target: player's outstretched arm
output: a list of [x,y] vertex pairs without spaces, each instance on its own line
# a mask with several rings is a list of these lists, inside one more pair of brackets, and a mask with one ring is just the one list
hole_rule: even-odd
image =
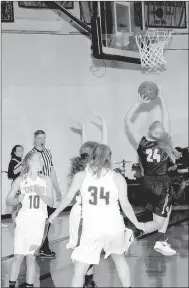
[[125,127],[129,132],[132,136],[134,140],[137,143],[135,144],[139,144],[140,140],[141,140],[141,136],[139,134],[136,130],[132,122],[132,119],[133,117],[136,113],[140,106],[140,102],[139,101],[131,108],[132,109],[128,111],[124,119]]
[[62,199],[61,202],[55,211],[49,218],[49,222],[52,222],[59,214],[62,211],[70,204],[76,194],[80,189],[82,185],[84,178],[87,172],[83,171],[75,174],[72,181],[67,193],[66,194]]
[[135,225],[137,229],[145,231],[144,230],[144,224],[140,222],[138,222],[138,220],[135,215],[134,211],[130,203],[129,202],[127,195],[127,186],[126,182],[124,178],[121,174],[117,173],[115,173],[114,178],[115,176],[115,181],[119,191],[119,199],[121,207],[124,213],[131,222]]
[[86,130],[86,126],[84,122],[83,121],[75,120],[73,121],[80,127],[81,131],[81,145],[82,145],[86,142],[87,142]]
[[86,130],[86,126],[84,122],[82,120],[81,122],[81,126],[82,136],[81,134],[82,138],[81,141],[82,139],[82,145],[86,142],[87,142]]
[[162,122],[164,126],[165,131],[170,134],[170,122],[169,113],[165,102],[162,94],[162,90],[160,86],[159,91],[159,96],[161,105],[162,113]]
[[101,142],[99,143],[107,145],[108,143],[108,134],[107,125],[105,119],[103,117],[96,113],[93,114],[98,117],[100,119],[102,127],[101,140]]
[[[161,105],[162,113],[162,122],[165,130],[171,138],[171,132],[170,119],[168,110],[162,94],[162,90],[160,86],[159,92],[160,90],[159,95]],[[177,159],[181,157],[181,153],[179,152],[173,147],[173,152],[175,156],[176,160]]]
[[19,204],[20,200],[19,196],[18,198],[15,198],[16,194],[20,188],[20,184],[22,179],[21,177],[17,177],[13,183],[10,191],[8,194],[6,201],[6,205],[11,206],[15,206]]

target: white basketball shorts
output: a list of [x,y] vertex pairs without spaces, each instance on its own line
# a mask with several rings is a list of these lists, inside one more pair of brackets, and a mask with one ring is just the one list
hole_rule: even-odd
[[[39,222],[35,219],[29,221],[28,222],[26,218],[22,220],[20,218],[19,221],[16,221],[16,226],[14,236],[14,254],[25,255],[29,255],[27,254],[33,255],[36,249],[41,245],[43,237],[45,225],[45,218],[43,222]],[[33,249],[31,251],[31,249],[33,245]]]
[[69,217],[69,236],[70,238],[68,244],[66,245],[67,249],[73,249],[77,246],[78,240],[79,225],[81,220],[81,204],[80,206],[77,202],[72,208]]
[[122,254],[128,250],[128,247],[126,247],[125,236],[125,226],[123,220],[121,216],[116,217],[116,214],[115,217],[103,223],[102,218],[100,224],[98,220],[95,226],[89,224],[93,224],[93,221],[84,221],[84,223],[79,246],[75,248],[72,254],[71,258],[80,262],[90,264],[99,264],[101,251],[104,250],[106,259],[112,253],[118,254]]

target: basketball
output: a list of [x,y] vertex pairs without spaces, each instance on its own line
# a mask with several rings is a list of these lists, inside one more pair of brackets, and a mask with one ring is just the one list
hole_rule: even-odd
[[147,97],[147,100],[153,100],[157,98],[159,92],[159,88],[158,88],[157,84],[153,83],[155,82],[148,81],[144,81],[146,82],[141,83],[139,87],[138,88],[138,92],[140,96],[144,96]]

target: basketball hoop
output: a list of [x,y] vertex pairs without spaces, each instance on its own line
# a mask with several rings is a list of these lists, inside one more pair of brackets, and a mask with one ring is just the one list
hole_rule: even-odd
[[166,62],[164,58],[164,50],[165,46],[169,41],[171,37],[172,31],[165,30],[163,31],[157,31],[159,30],[151,31],[147,30],[146,32],[145,30],[143,34],[138,33],[135,37],[137,45],[140,53],[141,61],[141,65],[143,68],[147,68],[149,70],[164,70]]

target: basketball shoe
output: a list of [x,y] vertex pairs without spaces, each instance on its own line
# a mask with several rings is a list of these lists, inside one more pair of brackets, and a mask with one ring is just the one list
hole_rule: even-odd
[[97,286],[95,282],[96,281],[90,280],[88,281],[86,281],[83,286],[83,288],[97,288]]
[[156,251],[161,253],[166,256],[171,256],[176,254],[176,251],[170,247],[171,245],[167,243],[167,240],[169,239],[164,240],[166,241],[156,241],[154,248]]
[[40,250],[39,255],[38,256],[42,258],[55,258],[56,257],[56,253],[53,251],[49,249],[46,251]]

